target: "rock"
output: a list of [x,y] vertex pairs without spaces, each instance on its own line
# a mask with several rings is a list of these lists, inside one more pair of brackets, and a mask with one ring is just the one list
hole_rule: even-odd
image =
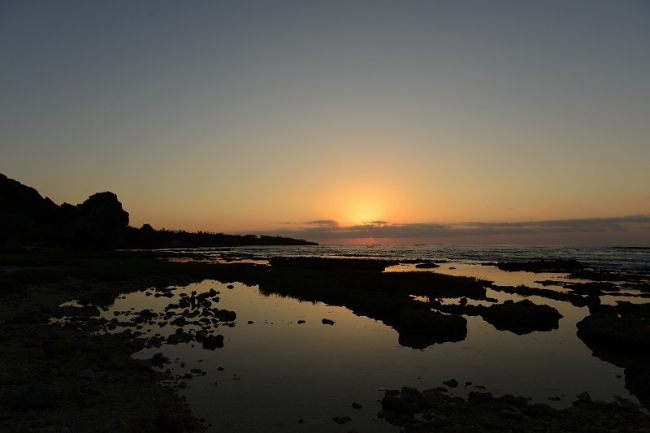
[[559,327],[559,319],[563,317],[555,308],[545,305],[536,305],[531,301],[526,299],[518,302],[507,301],[502,304],[479,308],[479,313],[483,319],[494,326],[497,330],[506,330],[519,335],[527,334],[536,331],[550,331]]
[[65,357],[69,357],[76,353],[78,349],[77,344],[73,341],[66,339],[55,339],[53,340],[47,340],[42,343],[42,347],[47,357],[52,358]]
[[332,325],[334,325],[335,322],[332,320],[325,318],[323,318],[322,321],[323,324]]
[[32,385],[20,389],[9,401],[10,406],[15,409],[35,409],[53,406],[59,401],[59,392],[55,387],[48,385]]
[[641,364],[634,364],[624,369],[625,376],[626,388],[633,394],[639,398],[639,400],[647,406],[650,402],[650,365],[645,363]]
[[421,269],[430,269],[437,268],[440,266],[432,262],[426,262],[424,263],[420,263],[415,265],[416,268]]
[[574,272],[582,269],[586,266],[574,259],[558,259],[554,260],[546,260],[522,262],[499,262],[495,265],[501,270],[511,272],[520,271],[537,273],[550,272]]
[[514,396],[510,394],[506,394],[499,397],[497,399],[498,401],[510,404],[512,406],[519,408],[525,408],[528,404],[528,400],[524,397],[518,396]]
[[422,393],[416,389],[411,387],[402,387],[400,394],[401,399],[407,403],[412,406],[416,406],[422,401],[424,397]]
[[453,379],[448,380],[443,382],[443,384],[449,387],[454,388],[458,386],[459,385],[458,381],[452,378]]
[[168,359],[162,352],[157,352],[152,356],[151,360],[152,364],[157,365],[161,365],[169,361],[169,357]]
[[381,400],[382,407],[382,411],[394,412],[398,414],[406,415],[410,416],[414,414],[414,409],[406,402],[399,397],[394,395],[387,395]]
[[644,314],[632,313],[625,314],[609,313],[596,313],[588,316],[577,323],[578,335],[588,346],[607,346],[614,348],[630,350],[645,355],[650,355],[650,317]]
[[174,413],[163,412],[155,419],[154,424],[157,428],[159,432],[172,433],[184,433],[184,427],[182,423]]
[[219,309],[215,309],[213,310],[215,318],[216,317],[222,321],[228,321],[226,322],[235,321],[236,319],[236,313],[233,311],[228,310],[224,309],[220,310]]
[[224,345],[224,336],[219,334],[217,335],[211,335],[205,338],[202,343],[203,348],[210,350],[214,350],[217,348],[222,348]]
[[467,323],[465,318],[459,315],[449,315],[422,309],[404,308],[400,313],[396,323],[394,327],[400,335],[400,344],[405,346],[417,348],[423,348],[435,343],[461,341],[466,337],[467,331]]
[[357,409],[362,409],[363,407],[362,405],[356,402],[352,403],[352,408]]
[[589,393],[587,392],[583,392],[576,396],[577,402],[584,403],[592,403],[592,399]]
[[352,419],[348,416],[344,416],[342,417],[334,417],[333,420],[335,422],[338,424],[344,424],[351,421]]

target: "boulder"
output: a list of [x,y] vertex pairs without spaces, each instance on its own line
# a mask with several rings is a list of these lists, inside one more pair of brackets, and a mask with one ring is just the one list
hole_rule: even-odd
[[650,355],[650,315],[635,313],[622,314],[610,313],[596,313],[586,317],[577,324],[578,332],[578,336],[589,345],[606,346],[638,352],[646,355]]
[[416,348],[423,348],[436,343],[461,341],[466,337],[467,331],[467,323],[464,317],[457,315],[449,315],[424,309],[407,308],[402,309],[394,326],[400,335],[400,344],[406,346]]
[[517,302],[507,301],[502,304],[494,305],[479,308],[479,313],[483,319],[494,326],[497,330],[506,330],[514,333],[518,335],[528,334],[534,331],[550,331],[559,327],[559,319],[563,317],[555,308],[545,305],[538,305],[527,299]]
[[202,342],[202,347],[208,350],[214,350],[217,348],[222,348],[224,345],[224,336],[219,334],[217,335],[211,335],[206,337]]

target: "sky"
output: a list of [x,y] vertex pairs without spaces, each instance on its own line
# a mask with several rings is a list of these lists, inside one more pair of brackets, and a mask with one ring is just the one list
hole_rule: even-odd
[[553,0],[537,1],[267,1],[8,1],[0,2],[0,173],[35,188],[56,203],[78,204],[97,191],[117,193],[135,228],[147,223],[158,229],[282,235],[325,243],[650,244],[650,3],[646,1]]

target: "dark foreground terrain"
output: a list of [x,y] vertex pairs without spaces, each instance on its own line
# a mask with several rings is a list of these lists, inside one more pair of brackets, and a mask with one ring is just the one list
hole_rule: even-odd
[[[478,314],[510,330],[523,314],[539,312],[540,324],[529,322],[521,332],[548,326],[547,321],[558,320],[552,312],[529,303],[475,309],[466,300],[486,300],[488,282],[424,272],[386,274],[380,271],[393,262],[326,259],[272,259],[269,266],[239,263],[211,264],[193,260],[168,262],[166,255],[140,252],[68,253],[43,251],[0,256],[0,416],[1,432],[201,432],[206,427],[195,417],[183,399],[159,382],[170,378],[158,368],[165,359],[157,355],[145,361],[131,359],[130,355],[150,343],[136,337],[135,333],[97,334],[107,325],[96,319],[102,307],[111,304],[120,293],[151,289],[163,297],[169,287],[210,279],[260,286],[260,291],[344,306],[358,314],[374,318],[399,331],[401,345],[418,348],[444,341],[461,341],[466,335],[464,314]],[[612,402],[592,402],[588,395],[581,395],[569,409],[557,410],[541,404],[529,405],[526,397],[496,396],[474,390],[466,400],[447,393],[459,384],[451,380],[439,389],[418,391],[411,388],[386,392],[380,416],[408,432],[463,431],[619,431],[650,432],[650,419],[637,405],[622,399]],[[582,331],[587,341],[614,326],[619,335],[629,335],[614,318],[623,316],[624,305],[615,313],[593,304],[594,317],[610,317],[606,320],[594,320]],[[646,346],[635,349],[636,338],[648,338],[644,313],[634,309],[634,326],[645,326],[624,343],[634,354],[635,365],[646,359]],[[638,376],[629,388],[643,401],[647,401],[647,381],[643,371],[633,370]],[[458,299],[458,303],[443,310],[443,298]],[[77,307],[60,306],[69,300],[77,300]],[[186,335],[204,341],[209,335]],[[429,299],[429,303],[415,300],[413,296]],[[617,363],[633,362],[629,356]],[[599,355],[610,352],[599,346]],[[621,344],[619,337],[611,343]],[[333,420],[345,424],[345,419]]]

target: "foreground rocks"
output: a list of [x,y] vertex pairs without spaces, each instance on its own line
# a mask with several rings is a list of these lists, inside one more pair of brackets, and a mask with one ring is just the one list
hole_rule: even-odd
[[618,305],[622,308],[610,307],[610,311],[593,313],[577,323],[578,330],[577,335],[592,351],[594,355],[605,361],[625,369],[625,380],[627,389],[646,405],[650,404],[650,316],[647,312],[647,305]]
[[460,341],[465,340],[467,333],[467,322],[465,318],[459,315],[450,315],[424,309],[404,308],[400,313],[394,328],[399,332],[399,341],[401,345],[414,348],[422,349],[432,344],[438,343]]
[[502,304],[481,308],[480,315],[489,323],[499,330],[507,330],[519,335],[527,334],[536,331],[548,331],[559,328],[559,319],[563,317],[555,308],[545,305],[538,305],[526,299],[518,302],[507,301]]
[[381,414],[389,423],[401,426],[404,433],[445,432],[583,432],[650,432],[650,417],[635,404],[622,398],[610,403],[594,402],[587,393],[581,393],[571,407],[558,410],[541,403],[529,404],[528,399],[511,395],[504,395],[496,398],[489,392],[470,392],[467,399],[450,395],[445,387],[420,391],[414,388],[405,387],[400,390],[387,390],[382,401],[382,410]]
[[[105,432],[200,432],[205,430],[200,420],[196,418],[183,398],[172,389],[159,384],[168,377],[152,368],[157,360],[141,361],[130,358],[131,354],[143,348],[143,342],[128,333],[93,336],[89,328],[79,329],[79,322],[72,322],[66,325],[49,324],[49,318],[58,312],[57,306],[64,294],[69,299],[69,292],[53,285],[49,287],[29,287],[29,295],[0,298],[0,345],[0,429],[3,433],[24,432]],[[65,283],[82,286],[81,281]]]

